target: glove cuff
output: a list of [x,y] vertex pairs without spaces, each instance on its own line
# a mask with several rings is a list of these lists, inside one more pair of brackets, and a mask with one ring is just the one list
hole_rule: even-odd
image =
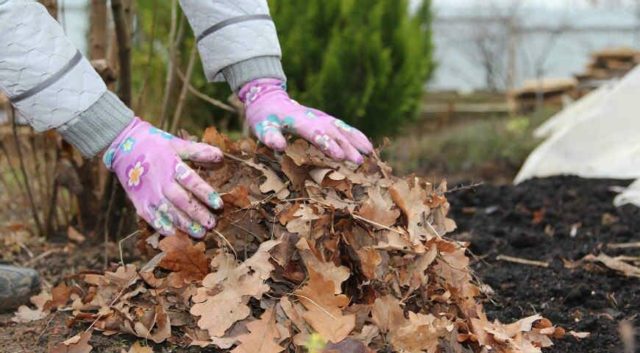
[[134,116],[133,111],[128,108],[119,98],[109,91],[106,91],[96,102],[74,119],[57,129],[64,139],[79,150],[83,156],[90,158],[107,148],[117,137],[131,122]]
[[247,83],[257,79],[270,78],[286,81],[286,76],[283,70],[279,57],[273,56],[262,56],[239,62],[223,69],[222,72],[231,89],[236,93]]

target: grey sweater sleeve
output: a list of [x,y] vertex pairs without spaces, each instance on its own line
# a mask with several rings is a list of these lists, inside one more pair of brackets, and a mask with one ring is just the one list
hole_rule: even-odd
[[213,0],[209,1],[195,0],[179,0],[196,36],[197,43],[206,76],[211,81],[219,81],[226,80],[234,91],[238,91],[242,85],[252,80],[260,78],[274,78],[287,80],[280,61],[281,51],[275,26],[270,16],[267,0]]
[[102,80],[89,63],[65,35],[60,25],[52,18],[41,4],[31,0],[0,0],[0,90],[7,96],[19,115],[23,117],[37,132],[56,128],[67,141],[76,147],[87,157],[91,157],[107,147],[133,118],[133,113],[116,97],[108,91]]

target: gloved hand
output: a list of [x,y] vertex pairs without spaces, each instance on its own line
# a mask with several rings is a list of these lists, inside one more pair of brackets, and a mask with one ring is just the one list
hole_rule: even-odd
[[254,133],[260,141],[274,150],[283,151],[286,147],[286,140],[282,133],[287,132],[297,134],[313,144],[335,160],[348,160],[360,165],[364,160],[361,154],[368,154],[373,151],[373,146],[363,133],[342,121],[318,110],[312,109],[299,104],[290,98],[286,92],[286,87],[283,81],[276,79],[258,79],[245,84],[239,92],[238,96],[245,105],[246,111],[246,118]]
[[205,235],[205,229],[213,228],[216,222],[214,216],[208,208],[219,209],[224,205],[218,193],[181,160],[189,160],[200,163],[213,163],[222,161],[223,155],[219,149],[209,145],[184,140],[156,128],[139,118],[135,118],[130,125],[123,130],[104,154],[103,160],[108,169],[114,172],[134,205],[138,214],[159,232],[164,235],[173,235],[177,228],[197,239]]

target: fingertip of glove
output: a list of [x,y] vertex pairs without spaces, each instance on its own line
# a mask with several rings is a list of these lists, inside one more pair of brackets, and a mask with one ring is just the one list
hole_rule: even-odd
[[263,142],[269,147],[279,152],[281,152],[285,150],[287,146],[287,143],[284,137],[280,134],[271,134],[267,136],[266,136],[264,141]]

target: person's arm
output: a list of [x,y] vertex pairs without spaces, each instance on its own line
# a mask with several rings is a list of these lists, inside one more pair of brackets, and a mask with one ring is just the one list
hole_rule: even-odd
[[281,65],[281,51],[275,25],[269,14],[267,0],[179,0],[194,31],[207,78],[211,81],[219,81],[225,79],[246,107],[246,118],[254,133],[261,142],[275,150],[281,151],[286,148],[285,132],[296,134],[306,139],[336,160],[347,160],[359,164],[363,162],[362,154],[372,153],[373,146],[363,133],[342,121],[321,111],[303,106],[290,99],[286,91],[286,78]]
[[107,90],[105,84],[89,63],[70,41],[64,33],[60,25],[49,15],[44,6],[35,1],[25,0],[0,0],[0,89],[8,98],[17,111],[37,131],[56,129],[60,132],[64,139],[79,149],[84,156],[91,157],[104,150],[133,119],[133,112],[124,105],[116,96]]
[[180,0],[181,5],[194,32],[207,79],[212,82],[226,80],[234,92],[238,92],[242,86],[251,81],[262,78],[272,78],[286,81],[286,77],[281,64],[281,51],[275,26],[270,16],[266,0]]
[[41,4],[28,0],[0,0],[0,90],[8,96],[11,103],[36,131],[55,129],[61,133],[64,139],[79,149],[85,157],[91,157],[105,150],[103,160],[108,169],[115,173],[140,216],[163,235],[172,235],[179,229],[195,237],[201,237],[215,225],[215,217],[208,208],[220,209],[223,205],[220,196],[196,173],[183,160],[214,164],[222,159],[222,152],[213,146],[183,140],[156,128],[138,118],[115,95],[108,91],[101,78],[65,35],[60,25],[52,18]]

